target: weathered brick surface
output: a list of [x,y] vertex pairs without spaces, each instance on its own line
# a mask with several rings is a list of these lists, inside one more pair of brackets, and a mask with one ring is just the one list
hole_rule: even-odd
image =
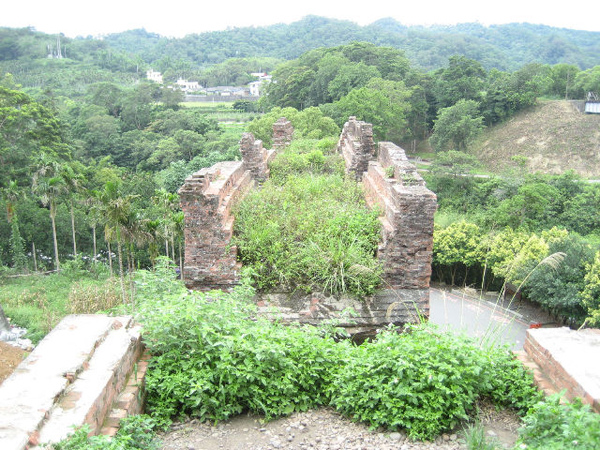
[[337,145],[337,151],[342,154],[346,164],[346,169],[347,173],[353,173],[357,180],[361,180],[363,173],[368,169],[369,161],[373,158],[375,149],[373,137],[372,125],[363,121],[359,121],[354,117],[350,117],[347,123],[345,123]]
[[233,219],[231,209],[233,205],[254,183],[250,171],[244,169],[243,162],[223,162],[201,170],[188,177],[179,191],[181,206],[185,216],[185,228],[184,232],[186,245],[185,251],[184,280],[189,288],[202,290],[213,289],[228,289],[238,283],[240,266],[236,259],[236,249],[228,247],[232,234]]
[[284,149],[291,143],[293,136],[294,129],[293,128],[291,122],[284,117],[281,117],[273,126],[273,149],[279,151]]
[[429,314],[429,297],[428,293],[430,280],[433,243],[433,219],[437,206],[437,199],[434,193],[427,189],[422,178],[406,157],[404,150],[392,143],[383,142],[378,145],[378,160],[369,162],[368,171],[362,177],[367,202],[370,206],[381,210],[382,240],[378,249],[378,257],[384,266],[384,281],[387,286],[399,292],[412,289],[425,290],[427,293],[417,305],[425,317]]
[[269,174],[267,160],[268,162],[268,153],[266,149],[264,149],[261,140],[255,140],[253,133],[243,133],[240,143],[240,151],[242,155],[244,169],[250,171],[253,179],[259,182],[265,181]]
[[[313,292],[309,294],[304,294],[300,292],[272,292],[259,295],[257,303],[261,314],[285,323],[304,323],[314,325],[320,325],[325,321],[335,319],[338,325],[345,328],[351,332],[360,332],[373,329],[389,323],[401,324],[410,323],[418,323],[423,317],[427,317],[429,312],[429,289],[384,289],[373,296],[361,300],[346,296],[328,296],[320,292]],[[349,308],[354,312],[351,316],[342,313]]]
[[[179,190],[180,202],[185,218],[185,247],[184,278],[187,287],[191,289],[204,290],[216,289],[229,290],[239,283],[240,264],[236,259],[236,248],[230,245],[232,235],[234,218],[231,213],[233,206],[257,183],[263,182],[269,175],[268,164],[275,156],[276,151],[263,149],[262,141],[256,140],[251,133],[244,133],[240,142],[240,150],[242,154],[242,161],[220,162],[209,168],[204,168],[187,178],[184,184]],[[282,136],[289,132],[289,124],[279,123]]]
[[[347,173],[353,173],[356,180],[363,180],[368,204],[381,209],[382,241],[378,251],[378,257],[384,265],[384,291],[364,301],[341,298],[326,297],[318,293],[302,297],[288,293],[272,294],[259,299],[259,304],[277,306],[287,320],[313,323],[339,316],[344,309],[351,307],[359,313],[359,317],[353,319],[362,326],[377,326],[391,322],[398,323],[417,322],[429,314],[429,282],[431,271],[433,216],[437,206],[435,194],[428,190],[413,165],[409,163],[402,149],[391,143],[379,143],[379,161],[371,161],[375,154],[372,125],[350,117],[341,134],[337,149],[345,158]],[[240,142],[244,163],[220,163],[210,168],[201,170],[189,178],[179,192],[186,222],[185,232],[186,252],[184,275],[187,287],[200,290],[213,289],[229,289],[238,282],[240,266],[236,261],[235,248],[229,248],[233,219],[230,214],[231,206],[251,188],[255,181],[262,182],[268,175],[268,162],[275,152],[268,152],[247,132]],[[288,120],[280,119],[274,126],[274,147],[282,148],[290,142],[293,131]],[[394,177],[386,176],[391,169]]]

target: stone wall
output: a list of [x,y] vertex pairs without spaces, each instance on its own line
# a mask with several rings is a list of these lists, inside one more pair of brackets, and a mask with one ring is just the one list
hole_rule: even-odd
[[369,162],[368,171],[363,177],[366,198],[369,206],[381,208],[382,240],[378,250],[378,256],[384,265],[385,273],[385,282],[394,289],[428,289],[430,280],[433,242],[433,219],[437,206],[437,199],[435,194],[426,188],[424,180],[417,172],[415,166],[409,162],[403,149],[390,142],[380,142],[378,148],[378,160]]
[[355,174],[357,180],[361,180],[363,173],[368,170],[369,161],[373,158],[375,146],[374,147],[372,125],[363,121],[358,121],[352,115],[344,125],[337,147],[337,151],[342,154],[346,164],[346,172]]
[[[429,287],[431,271],[433,240],[433,217],[437,207],[437,196],[426,187],[425,183],[413,164],[409,162],[403,149],[390,142],[380,142],[374,152],[372,125],[350,117],[343,130],[338,146],[346,162],[347,171],[355,173],[355,179],[363,181],[368,206],[381,209],[382,238],[377,255],[384,267],[384,289],[375,297],[372,310],[373,321],[414,322],[414,316],[429,317]],[[377,152],[377,160],[372,159]]]
[[291,142],[293,135],[294,130],[292,126],[291,122],[284,117],[281,117],[273,126],[273,143],[272,148],[278,151],[285,149]]
[[187,287],[191,289],[203,290],[218,289],[229,290],[239,282],[239,273],[241,266],[236,259],[236,247],[230,247],[234,219],[231,213],[232,208],[256,182],[263,182],[268,176],[268,163],[275,155],[274,150],[267,151],[262,145],[262,141],[256,140],[251,133],[244,133],[240,143],[240,149],[243,160],[222,162],[216,164],[209,168],[204,168],[188,177],[179,191],[181,205],[185,218],[185,256],[183,277]]

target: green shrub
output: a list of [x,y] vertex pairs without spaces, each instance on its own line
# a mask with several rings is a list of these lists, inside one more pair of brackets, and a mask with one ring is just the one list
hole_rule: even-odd
[[519,431],[519,437],[517,448],[552,450],[575,448],[585,450],[597,449],[600,442],[600,415],[591,411],[589,405],[582,404],[581,400],[577,399],[571,403],[561,404],[561,394],[557,394],[535,404],[523,420],[524,425]]
[[331,139],[323,139],[318,141],[313,139],[305,139],[301,140],[295,140],[286,148],[285,152],[279,154],[269,165],[270,171],[270,178],[272,182],[278,185],[283,185],[287,181],[288,177],[298,175],[310,173],[315,175],[322,174],[329,174],[343,176],[345,169],[345,164],[343,159],[340,154],[335,153],[335,143],[333,147]]
[[187,294],[166,302],[155,302],[141,313],[148,349],[153,355],[147,375],[148,408],[161,423],[168,423],[170,416],[189,415],[205,420],[217,421],[226,419],[247,410],[264,415],[267,419],[328,404],[330,391],[327,387],[337,365],[343,361],[348,345],[338,345],[331,339],[322,337],[315,327],[287,327],[261,319],[253,319],[254,311],[250,305],[220,293],[211,293],[208,297],[198,294]]
[[253,291],[244,286],[230,294],[215,291],[204,294],[188,292],[177,295],[148,297],[138,303],[138,318],[144,326],[146,345],[153,356],[147,373],[148,411],[159,425],[167,426],[174,416],[192,416],[202,420],[221,421],[248,410],[269,419],[324,405],[331,405],[351,418],[391,430],[404,429],[412,439],[431,439],[469,419],[478,400],[488,398],[498,405],[524,412],[541,397],[533,386],[532,377],[505,348],[481,348],[469,339],[440,331],[429,325],[407,327],[404,334],[394,327],[380,332],[374,341],[355,347],[347,340],[336,342],[333,338],[335,331],[303,326],[286,326],[257,317],[255,306],[249,300]]
[[120,421],[120,427],[116,435],[112,438],[103,435],[93,436],[88,436],[91,428],[87,424],[77,429],[67,438],[59,442],[52,445],[52,450],[157,450],[161,448],[156,436],[155,430],[156,425],[152,418],[146,415],[138,415],[125,418]]
[[[516,406],[520,406],[534,391],[531,377],[520,367],[505,362],[513,359],[504,349],[480,349],[469,339],[439,332],[429,325],[409,328],[409,332],[401,334],[392,328],[379,334],[377,340],[362,345],[355,356],[345,365],[333,382],[332,403],[338,410],[356,420],[367,422],[373,427],[384,427],[391,430],[404,429],[412,439],[433,439],[442,432],[451,429],[468,418],[478,398],[489,396],[494,400],[512,407],[511,396],[517,397]],[[504,381],[520,378],[525,381],[509,386],[503,385]],[[499,384],[504,392],[498,396],[490,395]],[[502,374],[506,369],[511,373]]]

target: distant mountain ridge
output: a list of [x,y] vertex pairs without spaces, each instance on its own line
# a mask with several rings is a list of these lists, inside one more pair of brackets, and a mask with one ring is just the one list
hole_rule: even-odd
[[135,30],[109,35],[104,38],[113,48],[141,54],[148,62],[159,59],[161,53],[167,52],[200,63],[218,63],[228,58],[266,56],[284,59],[293,59],[314,48],[343,45],[353,41],[365,41],[384,46],[391,46],[403,50],[413,64],[426,70],[436,69],[445,65],[449,56],[459,54],[480,61],[486,69],[496,68],[500,70],[514,71],[528,63],[535,62],[552,65],[560,63],[574,64],[583,70],[600,64],[600,32],[581,31],[526,23],[486,26],[476,23],[467,23],[450,26],[406,26],[391,18],[384,18],[366,26],[360,26],[352,22],[315,16],[309,16],[288,25],[279,24],[262,27],[247,27],[188,35],[179,39],[162,37],[144,30]]
[[[248,27],[193,34],[180,38],[168,38],[140,29],[104,36],[100,39],[89,37],[70,38],[42,33],[30,28],[0,28],[0,76],[7,72],[14,75],[17,82],[28,88],[47,88],[83,92],[87,84],[102,81],[115,81],[127,84],[143,78],[147,67],[163,72],[170,71],[171,78],[188,74],[196,78],[207,68],[234,58],[252,59],[255,70],[272,70],[281,61],[296,59],[309,50],[325,47],[336,47],[359,41],[401,49],[415,68],[430,71],[447,66],[449,57],[459,55],[478,61],[487,71],[494,68],[502,71],[513,72],[530,63],[553,65],[561,63],[572,64],[583,70],[600,65],[600,32],[579,31],[525,23],[487,26],[475,23],[468,23],[451,26],[406,26],[391,18],[382,19],[366,26],[360,26],[352,22],[315,16],[308,16],[296,22],[259,27]],[[71,74],[65,77],[66,69]]]

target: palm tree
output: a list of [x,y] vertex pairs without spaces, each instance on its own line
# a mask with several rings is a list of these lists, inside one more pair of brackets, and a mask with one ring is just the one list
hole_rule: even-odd
[[107,242],[116,241],[119,266],[119,270],[122,298],[123,303],[126,303],[122,250],[124,225],[127,221],[130,213],[131,205],[134,196],[121,196],[118,184],[113,182],[107,182],[100,196],[102,204],[102,210],[105,220],[105,237]]
[[178,243],[179,251],[179,260],[180,276],[181,280],[184,280],[183,261],[183,253],[184,255],[183,246],[184,242],[185,216],[183,210],[178,212],[174,213],[173,217],[174,233],[173,233]]
[[166,256],[170,258],[169,251],[169,243],[171,243],[171,257],[174,263],[175,261],[175,255],[174,238],[175,234],[174,217],[174,213],[179,205],[179,195],[168,192],[164,189],[158,189],[152,198],[153,202],[160,208],[161,215],[161,219],[163,227],[165,247]]
[[24,192],[21,190],[16,181],[10,180],[5,188],[0,190],[0,197],[4,199],[6,208],[7,220],[11,227],[11,234],[9,239],[10,251],[12,258],[13,268],[19,270],[26,269],[27,263],[24,248],[24,241],[20,233],[18,218],[16,214],[15,205],[19,199],[24,198]]
[[127,244],[127,254],[128,264],[131,274],[134,264],[132,255],[133,245],[136,243],[140,245],[148,241],[150,234],[145,229],[145,220],[140,219],[134,209],[134,200],[139,196],[135,195],[123,195],[119,192],[119,188],[118,184],[111,182],[107,182],[100,196],[102,211],[106,221],[105,226],[105,235],[107,242],[116,241],[119,265],[122,299],[125,304],[126,300],[123,260],[123,245]]
[[75,225],[74,202],[76,195],[84,190],[83,183],[85,179],[81,173],[76,172],[73,165],[65,164],[62,168],[60,175],[64,183],[65,189],[65,193],[67,196],[70,209],[72,234],[73,248],[73,255],[77,257],[77,249]]
[[84,205],[87,206],[87,221],[92,229],[93,245],[93,252],[92,259],[94,265],[97,261],[97,235],[96,231],[98,226],[102,221],[101,204],[100,196],[102,192],[95,190],[90,190],[85,198]]
[[20,199],[24,197],[24,193],[18,185],[17,181],[13,180],[10,180],[5,188],[0,191],[0,196],[4,199],[6,207],[6,213],[8,222],[11,223],[12,219],[16,214],[14,207],[16,202]]
[[66,186],[60,174],[63,166],[57,161],[48,157],[45,153],[41,153],[38,158],[36,165],[37,169],[34,173],[32,187],[33,191],[39,198],[43,205],[49,207],[49,213],[52,226],[55,263],[55,271],[60,272],[60,266],[57,237],[56,228],[56,209],[58,200],[62,194],[66,191]]

